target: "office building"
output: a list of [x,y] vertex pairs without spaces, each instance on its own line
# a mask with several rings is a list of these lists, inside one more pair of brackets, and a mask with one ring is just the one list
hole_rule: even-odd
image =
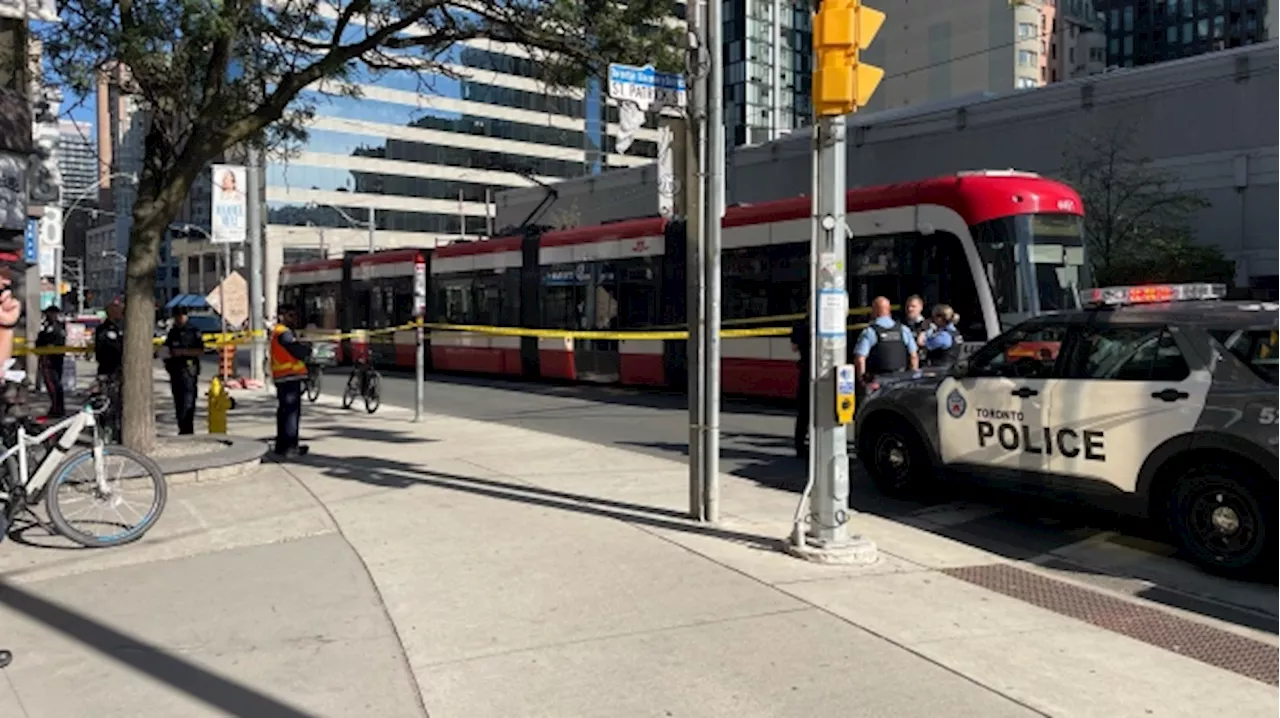
[[58,127],[59,133],[57,160],[62,179],[62,196],[64,209],[76,206],[96,206],[97,202],[95,191],[99,177],[96,152],[93,139],[93,129],[91,123],[66,120],[61,120]]
[[613,153],[617,119],[596,82],[584,91],[552,92],[536,79],[538,68],[525,51],[513,45],[476,41],[450,49],[445,60],[454,77],[397,71],[353,77],[360,97],[341,96],[338,84],[321,84],[304,92],[301,99],[316,108],[305,143],[289,158],[271,158],[266,166],[267,244],[279,246],[281,262],[349,249],[368,249],[368,220],[373,217],[377,247],[432,246],[440,242],[490,235],[491,195],[495,190],[544,184],[595,173],[608,166],[632,166],[649,162],[657,155],[656,131],[643,129],[626,156]]
[[1276,37],[1269,13],[1273,11],[1268,0],[1097,0],[1099,10],[1104,11],[1107,37],[1106,55],[1108,66],[1133,67],[1261,42]]

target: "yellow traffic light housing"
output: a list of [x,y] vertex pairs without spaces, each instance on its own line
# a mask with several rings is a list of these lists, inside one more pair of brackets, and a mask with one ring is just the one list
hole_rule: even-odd
[[868,102],[884,76],[883,68],[860,63],[859,52],[869,46],[885,21],[885,13],[861,5],[860,0],[823,0],[818,11],[813,18],[813,42],[816,59],[813,77],[813,103],[817,116],[836,116],[853,113]]

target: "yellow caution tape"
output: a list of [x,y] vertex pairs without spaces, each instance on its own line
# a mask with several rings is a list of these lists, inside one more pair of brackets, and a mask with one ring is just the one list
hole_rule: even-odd
[[[417,320],[398,326],[342,332],[328,332],[321,330],[298,331],[298,337],[306,342],[324,341],[365,340],[421,327],[429,331],[465,333],[492,336],[523,337],[547,339],[633,341],[688,340],[688,331],[680,325],[661,326],[646,330],[614,331],[549,329],[433,323]],[[722,323],[721,339],[733,339],[788,336],[792,332],[791,324],[804,318],[804,313],[747,319],[727,320]],[[258,330],[203,334],[205,347],[238,346],[249,343],[256,337],[266,337],[268,332]],[[15,337],[15,355],[87,354],[93,352],[93,347],[45,347],[30,349],[21,346],[23,337]],[[789,326],[730,328],[746,324],[785,323]],[[858,308],[849,310],[849,316],[859,316],[869,313],[870,309]],[[869,325],[863,323],[849,325],[849,330],[859,330]],[[155,346],[163,345],[165,338],[156,338],[152,341]]]

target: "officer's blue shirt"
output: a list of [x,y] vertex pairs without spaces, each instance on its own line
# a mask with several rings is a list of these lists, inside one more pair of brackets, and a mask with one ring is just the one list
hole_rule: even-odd
[[[868,326],[861,332],[854,348],[854,356],[865,357],[869,355],[871,348],[875,346],[878,341],[878,337],[872,326]],[[917,353],[917,343],[911,331],[903,324],[901,330],[903,342],[908,349],[909,353],[913,355]],[[879,317],[873,321],[872,325],[884,328],[891,328],[896,321],[891,317]]]
[[926,351],[933,351],[948,350],[952,348],[956,341],[955,336],[951,333],[955,331],[954,324],[950,324],[940,329],[937,325],[932,325],[926,334],[925,347]]

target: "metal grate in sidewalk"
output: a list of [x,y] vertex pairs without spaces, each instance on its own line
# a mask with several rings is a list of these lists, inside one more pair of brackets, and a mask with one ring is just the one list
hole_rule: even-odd
[[970,583],[1191,658],[1272,685],[1280,685],[1280,651],[1275,647],[1156,609],[1005,564],[992,564],[942,570],[945,574]]

